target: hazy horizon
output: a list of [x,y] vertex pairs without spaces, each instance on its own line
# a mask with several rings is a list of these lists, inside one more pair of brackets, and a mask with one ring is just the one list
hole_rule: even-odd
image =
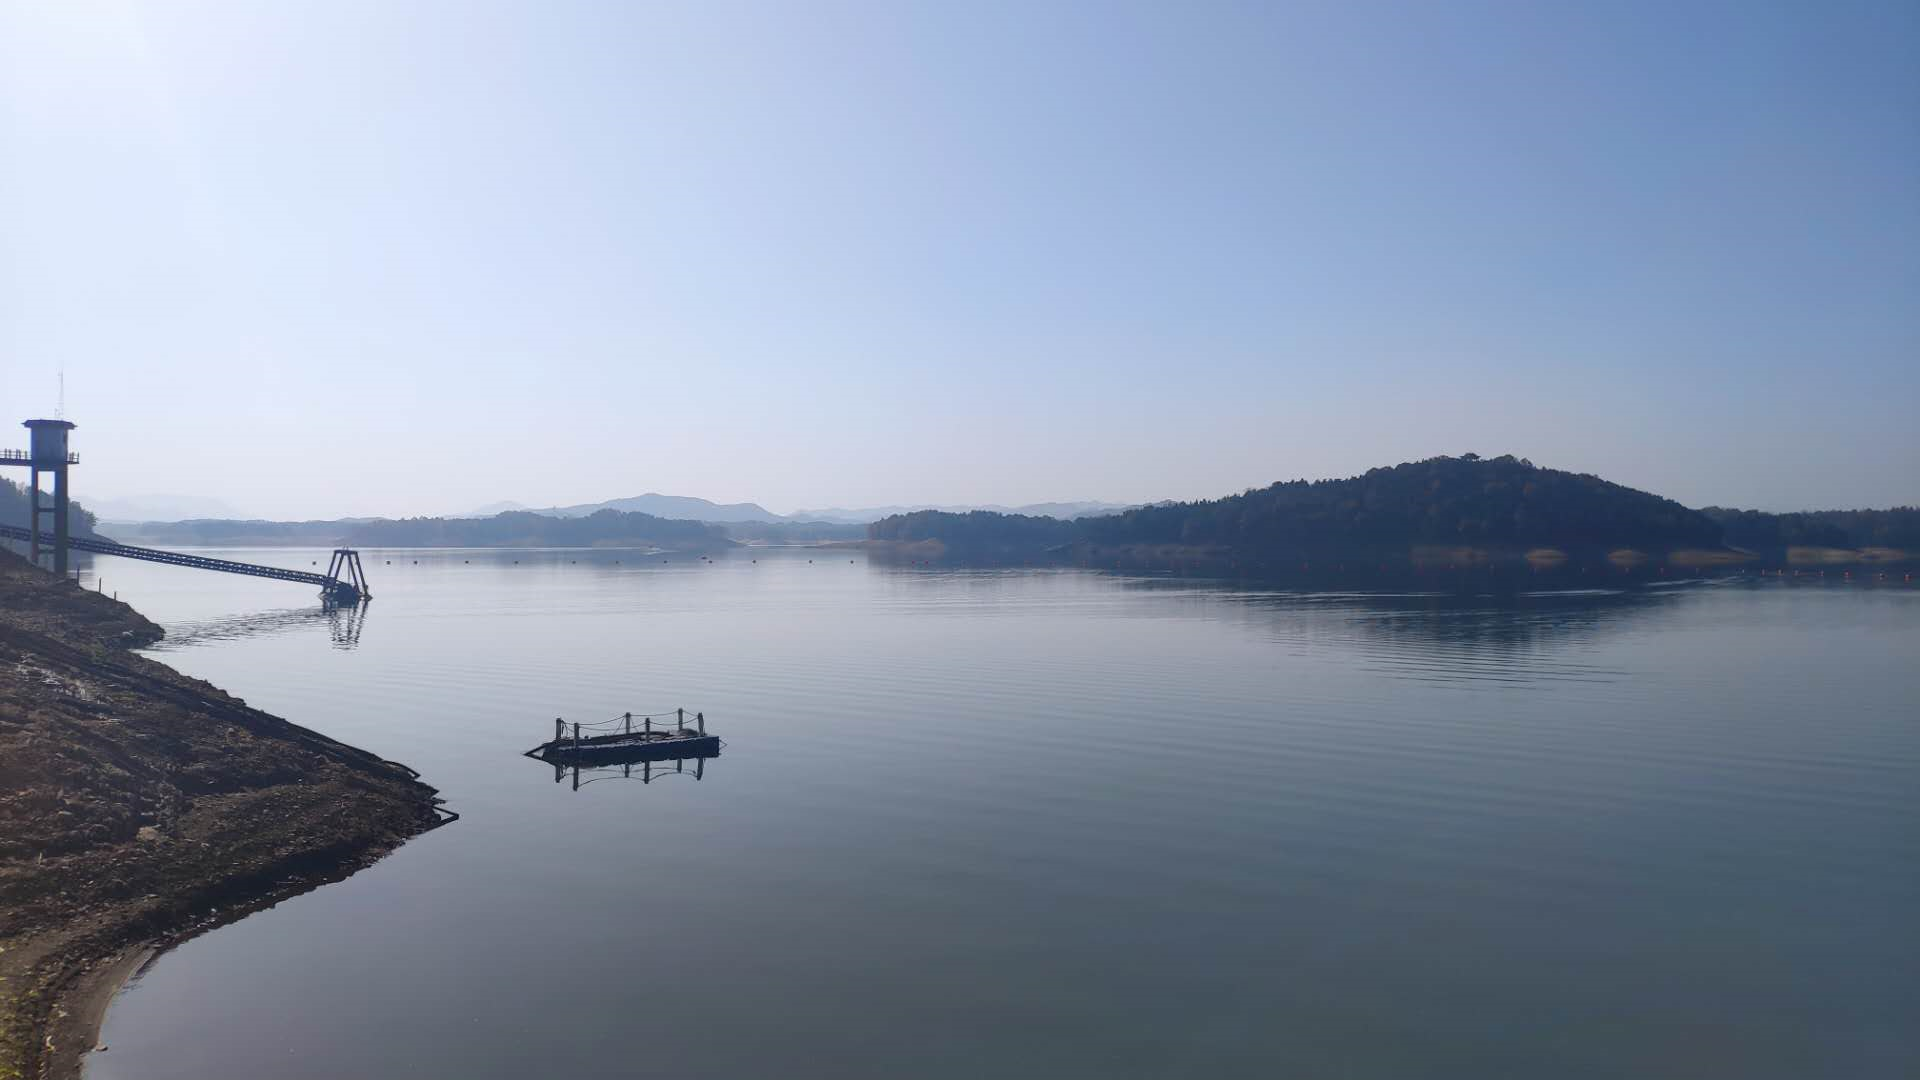
[[790,510],[802,507],[1198,499],[1446,454],[1514,454],[1699,505],[1791,510],[1920,504],[1920,198],[1920,6],[1892,3],[1523,5],[928,5],[0,4],[0,428],[0,447],[25,445],[17,420],[55,412],[63,371],[81,500],[189,493],[278,519],[458,513],[505,499],[549,507],[657,492]]
[[[1110,504],[1116,506],[1135,506],[1166,501],[1193,502],[1233,496],[1268,486],[1273,482],[1310,481],[1350,478],[1346,475],[1327,477],[1280,476],[1267,483],[1205,494],[1124,501],[1094,498],[1056,498],[1017,503],[1002,499],[946,502],[922,499],[883,503],[837,502],[805,506],[772,505],[760,499],[712,499],[693,493],[646,490],[566,502],[548,502],[506,498],[486,504],[445,509],[416,509],[384,514],[318,514],[262,515],[243,507],[227,506],[223,511],[157,515],[119,514],[94,508],[103,505],[114,509],[124,504],[158,504],[176,501],[199,503],[210,501],[207,497],[177,493],[153,493],[127,497],[109,496],[90,503],[87,491],[78,490],[74,499],[104,520],[185,520],[193,518],[247,520],[326,520],[340,518],[486,516],[511,510],[544,511],[649,496],[703,499],[718,506],[750,504],[777,515],[790,516],[800,513],[852,512],[879,509],[931,509],[977,507],[1014,510],[1056,504]],[[1733,509],[1761,509],[1778,513],[1900,508],[1913,505],[1913,501],[1871,506],[1816,505],[1793,507],[1756,507],[1709,501],[1694,503],[1682,503],[1694,509],[1717,506]],[[1542,467],[1555,468],[1552,464],[1534,462]]]

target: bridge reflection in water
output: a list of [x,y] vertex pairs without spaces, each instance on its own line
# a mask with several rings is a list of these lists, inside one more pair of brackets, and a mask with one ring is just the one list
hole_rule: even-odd
[[171,626],[162,640],[149,647],[151,651],[169,651],[218,642],[327,628],[333,649],[354,650],[360,643],[370,605],[364,601],[357,603],[324,603],[314,607],[253,612]]

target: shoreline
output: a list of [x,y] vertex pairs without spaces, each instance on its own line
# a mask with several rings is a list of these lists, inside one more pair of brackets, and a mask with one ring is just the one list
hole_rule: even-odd
[[121,988],[146,965],[183,941],[357,872],[405,842],[454,818],[412,770],[256,709],[224,692],[131,651],[162,638],[163,630],[124,604],[57,579],[9,553],[0,553],[0,1080],[77,1080]]
[[[76,1065],[69,1075],[83,1076],[87,1054],[107,1049],[100,1040],[108,1012],[121,990],[166,950],[156,945],[137,945],[97,963],[75,978],[74,984],[63,997],[60,1009],[65,1015],[56,1015],[50,1036],[56,1046],[69,1045],[81,1048],[76,1055]],[[56,1069],[49,1074],[59,1076]]]

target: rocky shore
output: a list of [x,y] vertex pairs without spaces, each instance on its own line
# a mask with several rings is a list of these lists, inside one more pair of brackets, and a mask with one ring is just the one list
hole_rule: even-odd
[[0,550],[0,1080],[65,1080],[79,1076],[81,1055],[94,1045],[100,1015],[121,980],[155,950],[353,872],[444,820],[433,791],[410,770],[255,709],[218,689],[129,651],[159,639],[163,630],[127,606],[55,578]]

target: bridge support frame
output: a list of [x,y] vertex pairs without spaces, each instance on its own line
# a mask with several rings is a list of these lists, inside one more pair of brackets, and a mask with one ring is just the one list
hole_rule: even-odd
[[371,599],[358,550],[342,548],[334,550],[326,577],[331,581],[324,591],[329,599],[355,603]]

